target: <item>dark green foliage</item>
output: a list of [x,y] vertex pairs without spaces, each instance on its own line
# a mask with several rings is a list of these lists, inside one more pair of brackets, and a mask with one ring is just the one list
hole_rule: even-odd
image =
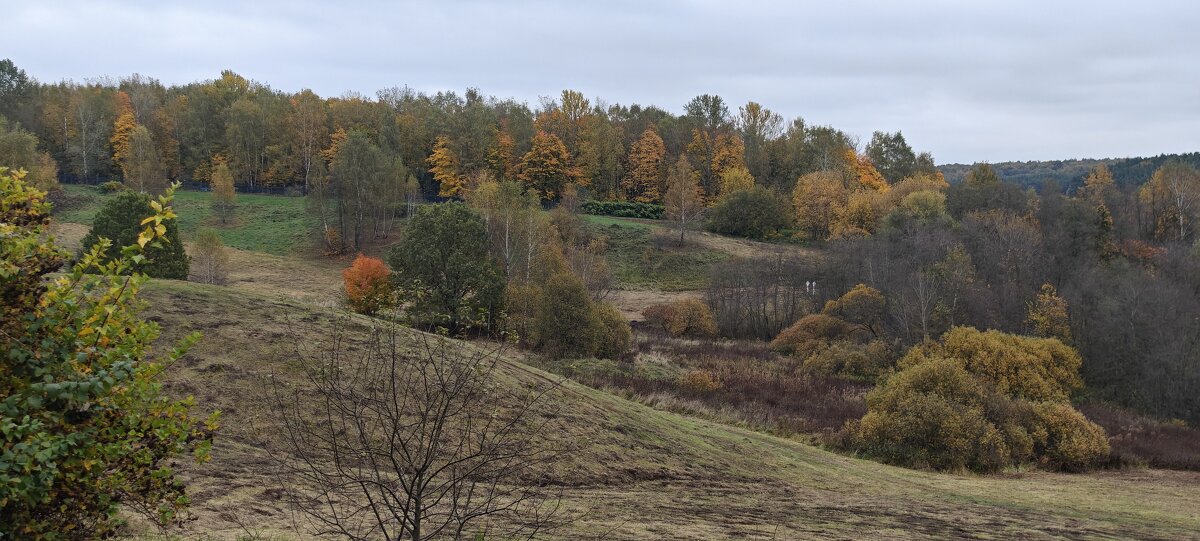
[[[82,246],[89,247],[98,243],[101,237],[112,241],[104,254],[110,258],[119,257],[121,247],[136,244],[142,220],[154,214],[149,195],[129,191],[125,191],[108,200],[95,217],[92,228],[82,241]],[[147,245],[145,256],[146,260],[135,269],[153,278],[186,280],[189,272],[189,260],[179,235],[177,220],[171,219],[164,222],[166,233],[160,241]]]
[[891,185],[912,175],[917,172],[917,155],[907,143],[901,132],[889,133],[876,131],[867,145],[865,152],[877,169]]
[[463,203],[451,202],[420,207],[410,220],[404,237],[389,253],[388,262],[395,274],[398,287],[410,305],[410,313],[418,323],[445,327],[454,333],[473,326],[492,327],[502,308],[504,282],[503,272],[488,258],[488,235],[483,219]]
[[961,219],[969,211],[991,209],[1004,209],[1019,214],[1024,212],[1028,205],[1028,199],[1021,187],[1011,183],[1001,182],[994,169],[987,164],[978,164],[970,171],[962,182],[950,186],[946,193],[946,207],[950,215],[956,219]]
[[569,273],[563,272],[550,276],[544,287],[543,300],[538,308],[535,318],[539,340],[538,348],[553,357],[572,355],[586,356],[596,353],[603,327],[585,287],[578,278]]
[[[1148,181],[1156,170],[1168,161],[1179,160],[1200,169],[1200,151],[1182,154],[1167,154],[1151,157],[1138,157],[1115,160],[1110,159],[1054,160],[1047,161],[1005,162],[991,164],[1002,181],[1022,186],[1038,188],[1050,184],[1072,191],[1082,185],[1084,177],[1098,165],[1107,165],[1117,185],[1123,187],[1138,186]],[[945,164],[938,167],[949,183],[955,184],[961,181],[973,166],[965,164]]]
[[583,213],[594,215],[649,219],[662,219],[664,212],[664,206],[660,204],[635,202],[631,201],[602,201],[588,200],[583,203],[580,208]]
[[757,186],[751,189],[739,191],[729,195],[709,210],[706,226],[709,231],[724,234],[756,239],[772,238],[791,225],[793,213],[788,199],[767,188]]

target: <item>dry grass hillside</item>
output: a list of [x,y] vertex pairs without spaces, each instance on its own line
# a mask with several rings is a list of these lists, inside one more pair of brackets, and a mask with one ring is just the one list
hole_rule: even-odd
[[[563,539],[718,539],[879,538],[1174,539],[1197,538],[1200,527],[1200,473],[1136,470],[1075,475],[1034,472],[987,476],[939,474],[907,470],[842,456],[792,441],[729,426],[659,411],[567,381],[552,396],[554,415],[548,437],[578,450],[554,459],[554,482],[565,490],[565,506],[576,519],[559,533]],[[295,344],[317,347],[339,313],[243,280],[229,288],[158,280],[144,291],[151,307],[146,315],[163,325],[168,340],[190,330],[201,330],[206,338],[168,374],[172,393],[195,395],[199,404],[224,411],[224,426],[211,464],[187,468],[196,516],[187,533],[233,540],[251,531],[279,539],[296,538],[291,515],[282,507],[267,450],[279,442],[278,426],[269,412],[269,377],[297,383],[300,369]],[[502,363],[501,376],[511,382],[559,379],[510,357]],[[365,333],[370,320],[357,318],[351,331]]]
[[[1074,475],[1015,471],[991,476],[941,474],[902,469],[836,454],[794,441],[712,421],[661,411],[542,372],[515,351],[501,363],[500,378],[508,384],[543,382],[561,383],[552,396],[549,444],[573,449],[554,458],[550,483],[563,490],[566,513],[574,519],[556,534],[561,539],[1181,539],[1200,538],[1200,473],[1139,469]],[[169,539],[307,539],[281,500],[271,454],[280,452],[281,428],[271,411],[271,380],[300,385],[303,357],[297,350],[318,350],[335,323],[346,316],[337,308],[343,262],[231,249],[231,284],[218,286],[153,280],[142,295],[149,305],[145,315],[163,325],[162,346],[190,331],[202,331],[204,340],[168,372],[168,389],[176,395],[194,395],[201,408],[222,410],[224,422],[209,465],[182,465],[191,488],[195,519]],[[730,247],[701,235],[692,255],[662,254],[632,243],[640,255],[618,262],[633,279],[669,275],[672,264],[711,261],[764,247],[738,241]],[[697,287],[622,287],[613,297],[631,317],[648,303],[700,294]],[[633,227],[615,224],[631,243],[642,242],[659,226],[629,222]],[[87,227],[59,222],[55,233],[67,247],[79,241]],[[350,333],[364,336],[373,321],[355,315]],[[133,529],[131,537],[160,540],[161,534]]]

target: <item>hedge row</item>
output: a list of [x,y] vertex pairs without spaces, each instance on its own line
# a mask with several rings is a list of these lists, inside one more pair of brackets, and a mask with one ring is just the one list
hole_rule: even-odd
[[584,202],[581,206],[582,211],[586,214],[620,217],[651,219],[662,219],[664,212],[664,206],[659,204],[624,201],[598,201],[590,200]]

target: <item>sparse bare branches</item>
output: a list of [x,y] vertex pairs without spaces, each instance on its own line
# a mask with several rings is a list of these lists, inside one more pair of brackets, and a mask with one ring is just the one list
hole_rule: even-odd
[[353,343],[339,327],[320,359],[305,359],[307,389],[289,389],[275,385],[277,411],[285,428],[288,449],[279,456],[290,502],[309,519],[315,533],[355,540],[462,539],[481,533],[506,539],[534,539],[554,521],[558,496],[535,486],[541,467],[553,453],[538,437],[546,418],[538,414],[552,385],[531,386],[498,373],[499,349],[482,349],[444,338],[411,332],[392,324],[375,329],[367,343]]

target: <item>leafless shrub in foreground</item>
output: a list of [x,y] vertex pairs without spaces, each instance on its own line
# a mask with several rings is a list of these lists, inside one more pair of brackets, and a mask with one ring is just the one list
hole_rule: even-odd
[[340,325],[319,358],[304,359],[306,385],[290,388],[277,381],[274,386],[276,410],[284,427],[287,449],[278,455],[287,498],[319,535],[358,540],[413,540],[474,538],[535,539],[551,527],[558,509],[558,495],[537,487],[540,473],[552,453],[539,436],[546,417],[538,412],[552,384],[536,388],[498,374],[499,348],[486,350],[442,337],[425,335],[388,324],[375,329],[366,343],[353,343]]

